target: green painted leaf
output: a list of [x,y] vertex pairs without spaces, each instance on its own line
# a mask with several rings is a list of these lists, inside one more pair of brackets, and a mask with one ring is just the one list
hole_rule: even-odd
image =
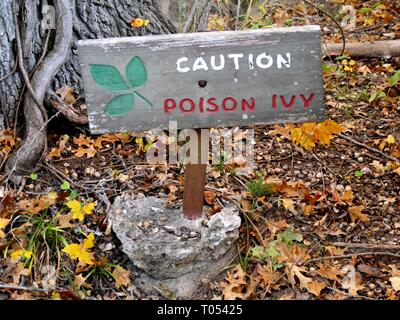
[[136,56],[129,62],[126,68],[126,74],[129,82],[132,87],[137,88],[141,86],[147,81],[148,77],[145,65],[144,64],[140,57]]
[[114,92],[118,92],[129,89],[128,85],[125,82],[123,78],[119,72],[116,68],[112,66],[106,65],[91,64],[89,67],[92,76],[96,83],[105,89]]
[[120,117],[125,115],[130,112],[133,108],[135,103],[135,95],[133,94],[128,94],[124,95],[121,95],[116,97],[110,101],[106,108],[106,114],[112,117]]

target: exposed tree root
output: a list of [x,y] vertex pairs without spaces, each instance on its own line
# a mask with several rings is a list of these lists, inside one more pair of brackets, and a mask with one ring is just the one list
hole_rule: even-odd
[[[15,183],[19,183],[24,175],[31,173],[35,168],[37,161],[42,156],[46,142],[46,138],[45,119],[40,108],[35,101],[30,91],[26,97],[24,103],[24,115],[26,122],[26,131],[24,140],[19,149],[14,152],[6,164],[6,171]],[[45,58],[35,73],[32,78],[32,88],[39,103],[43,103],[47,91],[54,77],[67,60],[73,35],[72,31],[73,19],[70,0],[55,0],[57,28],[54,48],[50,54]]]

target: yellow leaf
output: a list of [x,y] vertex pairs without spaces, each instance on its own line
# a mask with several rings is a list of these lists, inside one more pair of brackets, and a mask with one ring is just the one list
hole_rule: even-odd
[[93,253],[91,253],[85,250],[81,245],[75,244],[70,244],[65,247],[62,251],[68,254],[72,260],[78,259],[80,263],[89,265],[93,265],[94,264]]
[[72,218],[74,219],[78,219],[79,221],[83,221],[85,216],[91,214],[95,206],[94,203],[91,203],[83,205],[78,201],[74,199],[74,200],[68,202],[67,205],[71,210],[70,213],[72,213]]
[[32,256],[32,251],[24,250],[18,250],[11,253],[11,259],[14,261],[21,257],[28,259],[30,259]]
[[84,249],[88,249],[93,248],[94,244],[94,234],[92,233],[91,232],[85,240],[84,239],[83,245],[82,245]]
[[93,203],[88,203],[90,204],[85,204],[82,209],[82,212],[86,215],[90,215],[94,209],[95,208],[95,204]]
[[51,296],[51,300],[62,300],[59,292],[53,292]]
[[0,218],[0,240],[1,239],[5,237],[5,235],[4,233],[1,229],[3,229],[9,224],[10,220],[11,219],[6,219]]
[[313,140],[311,135],[305,135],[303,138],[301,145],[305,148],[304,149],[308,151],[313,149],[315,146],[315,144]]
[[397,277],[392,277],[388,280],[390,281],[392,286],[395,291],[400,291],[400,276],[395,276]]
[[294,128],[296,129],[292,129],[290,132],[292,139],[293,142],[300,145],[302,140],[302,130],[299,128]]
[[386,140],[388,144],[394,144],[396,141],[396,139],[391,135],[389,135]]
[[294,205],[294,201],[290,199],[282,199],[282,204],[285,209],[293,213],[297,213],[296,212]]
[[112,274],[116,282],[115,281],[115,286],[118,290],[121,286],[129,287],[130,283],[130,272],[126,270],[121,267],[117,266],[114,270]]
[[350,216],[351,221],[354,222],[357,220],[360,220],[361,222],[365,222],[369,221],[369,217],[361,212],[364,210],[364,206],[362,205],[360,206],[350,207],[348,208],[348,212]]

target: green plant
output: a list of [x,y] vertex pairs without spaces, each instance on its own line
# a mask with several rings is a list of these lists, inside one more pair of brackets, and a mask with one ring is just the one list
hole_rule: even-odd
[[265,184],[264,179],[262,176],[258,176],[257,178],[247,183],[247,189],[252,195],[252,196],[256,198],[264,196],[273,194],[273,191],[271,187],[267,184]]

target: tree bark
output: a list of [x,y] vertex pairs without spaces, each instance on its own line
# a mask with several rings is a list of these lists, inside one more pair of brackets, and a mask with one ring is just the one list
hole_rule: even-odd
[[[49,30],[45,29],[41,20],[42,16],[42,9],[51,1],[43,0],[15,0],[19,11],[19,28],[21,33],[22,53],[25,68],[31,75],[32,86],[37,90],[36,95],[39,99],[44,100],[48,86],[55,92],[58,88],[68,85],[73,86],[77,92],[82,92],[79,63],[77,55],[76,41],[80,39],[94,39],[114,37],[149,35],[172,33],[177,31],[175,27],[162,13],[155,0],[53,0],[57,15],[56,24],[56,34],[52,30],[50,41],[51,53],[39,66],[35,66],[41,58],[46,37]],[[7,162],[6,169],[14,175],[20,177],[33,171],[43,151],[46,138],[45,125],[45,117],[29,92],[24,98],[21,94],[24,82],[20,69],[0,82],[0,97],[1,113],[8,126],[13,124],[18,102],[21,98],[25,119],[25,138],[20,149],[13,154]],[[2,16],[0,23],[0,79],[10,74],[14,66],[18,56],[16,48],[16,27],[13,21],[12,0],[1,0],[0,5]],[[129,22],[138,17],[150,20],[150,25],[145,28],[132,28]],[[72,41],[67,50],[62,50],[63,45],[60,41],[60,35],[71,33]],[[73,23],[68,24],[69,14],[61,14],[63,4],[67,6]],[[62,39],[68,41],[68,36]]]

